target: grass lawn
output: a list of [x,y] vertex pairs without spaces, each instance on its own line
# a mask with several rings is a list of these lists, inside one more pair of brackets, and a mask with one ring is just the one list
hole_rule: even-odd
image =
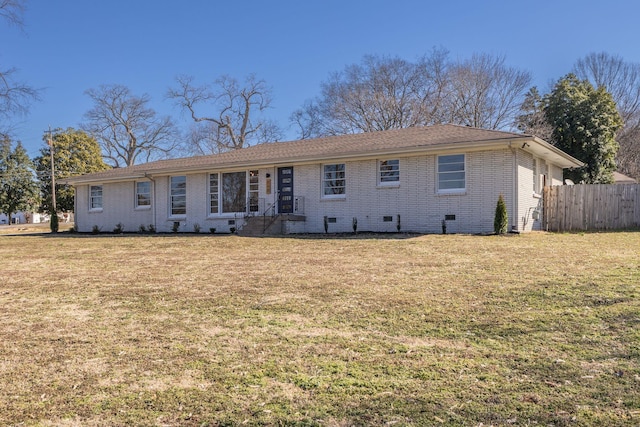
[[121,236],[39,235],[0,236],[0,425],[50,426],[145,425],[354,425],[533,426],[640,425],[640,231],[592,234],[530,234],[504,237],[455,235],[270,238],[206,235]]

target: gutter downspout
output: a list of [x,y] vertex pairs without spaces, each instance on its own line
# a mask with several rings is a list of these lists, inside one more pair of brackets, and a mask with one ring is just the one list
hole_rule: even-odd
[[79,231],[79,228],[77,220],[77,213],[79,212],[78,207],[79,206],[78,201],[78,190],[76,186],[73,186],[74,194],[74,226],[76,231]]
[[513,200],[512,205],[513,212],[510,216],[511,220],[511,232],[518,232],[518,225],[519,219],[517,218],[518,208],[518,184],[519,186],[518,176],[517,149],[513,147],[510,141],[509,148],[513,155],[513,172],[512,199]]
[[151,177],[152,176],[145,172],[144,176],[152,182],[153,188],[153,198],[152,202],[153,210],[153,225],[157,233],[158,229],[157,227],[156,200],[157,200],[156,193],[156,183],[155,179]]

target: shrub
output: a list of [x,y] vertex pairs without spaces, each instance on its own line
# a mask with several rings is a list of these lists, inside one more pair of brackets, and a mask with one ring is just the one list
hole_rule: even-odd
[[145,225],[143,224],[141,224],[138,229],[139,233],[143,234],[147,232],[147,229]]
[[92,234],[99,234],[101,232],[101,228],[97,225],[93,225],[92,230]]
[[508,221],[508,217],[506,205],[502,194],[500,194],[497,203],[495,212],[494,223],[494,232],[499,235],[507,233]]
[[173,233],[177,233],[179,229],[180,225],[180,222],[176,221],[174,223],[173,221],[172,231]]
[[210,228],[209,229],[209,230],[211,234],[215,234],[216,230],[216,228],[214,227]]
[[149,224],[149,226],[147,228],[149,233],[153,233],[152,234],[156,232],[156,230],[154,224]]
[[198,223],[194,223],[193,226],[193,230],[195,234],[200,233],[201,228],[199,224]]
[[352,223],[353,233],[356,234],[357,234],[357,232],[358,222],[356,217],[353,217]]
[[122,234],[124,231],[124,225],[121,223],[117,223],[113,230],[114,233],[117,234]]

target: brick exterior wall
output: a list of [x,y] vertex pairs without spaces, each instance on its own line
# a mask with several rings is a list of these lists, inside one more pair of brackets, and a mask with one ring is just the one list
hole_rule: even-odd
[[[352,232],[353,218],[357,218],[358,231],[396,232],[399,215],[401,232],[442,233],[442,221],[448,216],[446,227],[448,233],[491,233],[497,199],[500,194],[504,196],[512,229],[523,231],[539,229],[541,221],[534,219],[533,211],[541,208],[542,199],[533,195],[533,156],[521,150],[504,149],[488,151],[450,152],[446,154],[465,154],[466,192],[459,194],[439,194],[437,190],[437,154],[348,161],[335,161],[346,165],[346,194],[344,198],[330,199],[322,197],[322,183],[323,163],[294,165],[294,194],[303,198],[305,221],[291,221],[285,224],[285,231],[291,233],[324,233],[324,216],[336,219],[329,226],[329,232]],[[208,173],[187,173],[187,216],[175,217],[169,216],[169,176],[156,176],[152,185],[152,207],[135,209],[135,185],[134,181],[103,184],[103,210],[93,212],[88,209],[89,185],[78,185],[76,189],[76,222],[79,232],[90,232],[95,224],[104,231],[112,231],[116,224],[123,223],[125,231],[137,231],[141,225],[154,224],[158,232],[171,232],[174,222],[180,222],[180,231],[192,232],[196,223],[205,234],[214,226],[218,232],[228,232],[231,227],[241,227],[245,216],[229,214],[220,216],[208,216]],[[277,166],[259,169],[259,196],[261,200],[261,211],[276,203],[277,187]],[[400,178],[398,185],[382,186],[378,184],[378,161],[399,158]],[[562,169],[546,163],[547,183],[562,183]],[[267,181],[271,181],[269,194]]]

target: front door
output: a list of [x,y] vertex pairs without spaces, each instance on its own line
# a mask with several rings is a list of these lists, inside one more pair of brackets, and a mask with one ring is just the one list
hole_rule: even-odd
[[293,167],[282,167],[278,169],[278,213],[293,213]]

